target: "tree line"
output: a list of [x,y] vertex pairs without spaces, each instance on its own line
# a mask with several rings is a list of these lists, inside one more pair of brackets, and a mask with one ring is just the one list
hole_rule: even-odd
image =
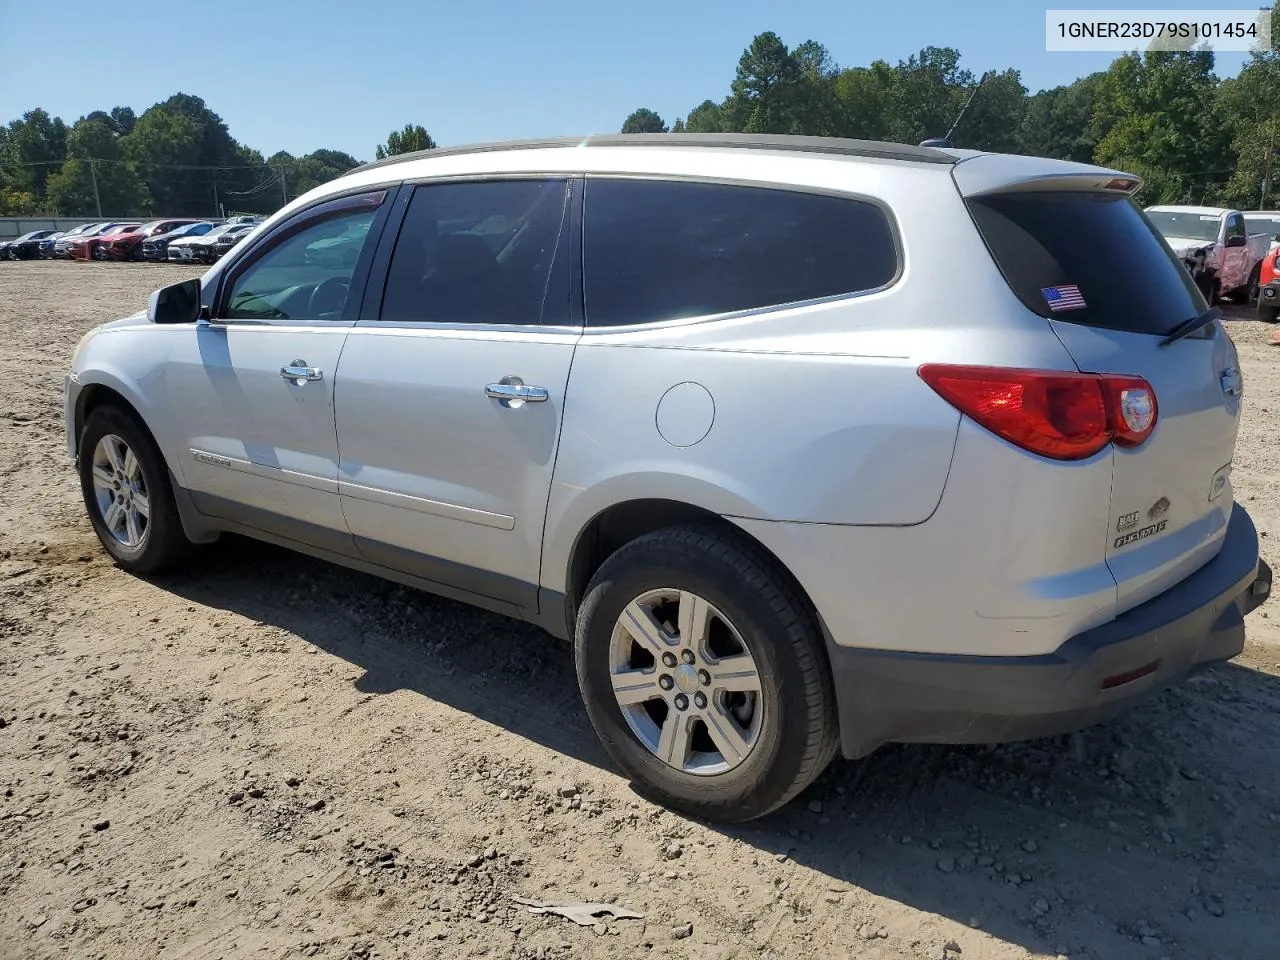
[[[1051,89],[1029,94],[1017,69],[987,70],[979,77],[962,65],[958,49],[930,46],[894,65],[879,59],[868,66],[840,67],[822,44],[811,40],[790,48],[772,31],[756,35],[739,59],[727,96],[705,100],[670,125],[654,110],[641,107],[625,119],[622,132],[743,132],[847,137],[913,143],[946,134],[964,111],[953,137],[956,146],[1091,162],[1136,173],[1146,181],[1139,202],[1215,203],[1245,209],[1271,205],[1272,168],[1280,127],[1280,53],[1254,53],[1237,76],[1219,80],[1211,51],[1151,51],[1120,56],[1107,69]],[[0,128],[0,216],[40,213],[71,215],[216,215],[223,211],[268,214],[288,200],[360,164],[349,153],[323,148],[298,157],[282,150],[269,156],[232,138],[225,122],[198,97],[180,92],[138,115],[128,106],[92,112],[69,125],[38,107]],[[375,148],[375,159],[437,146],[425,127],[410,123]],[[1280,38],[1280,17],[1273,11],[1273,34]]]
[[[625,119],[622,133],[656,132],[798,134],[916,143],[946,134],[971,99],[953,135],[954,146],[1095,163],[1140,175],[1146,181],[1139,203],[1206,203],[1248,209],[1275,202],[1268,184],[1280,127],[1280,53],[1254,53],[1237,76],[1220,80],[1214,73],[1214,54],[1208,50],[1154,51],[1121,55],[1109,68],[1058,87],[1029,94],[1017,69],[989,70],[980,77],[960,65],[961,53],[950,47],[928,47],[893,66],[880,59],[865,67],[839,67],[822,44],[811,40],[789,49],[775,33],[757,35],[741,56],[727,95],[718,101],[707,99],[669,125],[651,108],[638,108]],[[1273,11],[1273,34],[1280,38],[1280,22]]]
[[[93,112],[70,124],[38,107],[0,128],[0,216],[41,214],[129,216],[153,214],[168,216],[216,216],[235,213],[268,214],[304,192],[359,165],[360,161],[343,151],[322,148],[298,157],[281,150],[269,156],[232,138],[226,123],[199,97],[180,92],[138,114],[127,105]],[[436,146],[424,127],[410,124],[375,149],[376,157]]]

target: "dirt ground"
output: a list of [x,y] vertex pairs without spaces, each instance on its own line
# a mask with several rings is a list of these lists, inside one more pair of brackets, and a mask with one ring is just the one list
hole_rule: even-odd
[[[1280,607],[1251,615],[1246,653],[1112,723],[1074,737],[996,748],[891,747],[860,763],[837,761],[804,796],[768,820],[729,830],[693,822],[640,800],[605,760],[580,706],[568,647],[530,627],[247,541],[220,542],[190,574],[146,582],[111,565],[90,532],[63,445],[61,379],[79,336],[95,324],[139,309],[153,288],[191,274],[174,266],[0,263],[0,788],[0,959],[24,958],[580,958],[1043,958],[1259,958],[1280,956]],[[1242,357],[1247,397],[1233,480],[1264,534],[1264,555],[1279,567],[1280,495],[1280,348],[1264,346],[1269,329],[1243,319],[1230,325]],[[645,916],[587,927],[526,911],[511,896],[624,903]]]

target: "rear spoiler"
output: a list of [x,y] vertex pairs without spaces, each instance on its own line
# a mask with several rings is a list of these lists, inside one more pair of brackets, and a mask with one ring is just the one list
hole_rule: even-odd
[[1074,191],[1097,192],[1132,196],[1142,187],[1143,181],[1135,175],[1091,165],[1029,157],[997,154],[983,154],[961,160],[952,167],[952,176],[962,196],[967,198],[1014,192],[1041,192]]

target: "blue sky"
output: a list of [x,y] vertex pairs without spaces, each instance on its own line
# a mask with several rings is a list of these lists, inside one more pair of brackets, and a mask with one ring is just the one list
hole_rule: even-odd
[[[38,105],[70,122],[91,110],[127,104],[139,112],[176,91],[199,95],[227,122],[234,137],[268,155],[280,148],[298,154],[329,146],[368,160],[389,131],[408,122],[422,123],[442,145],[497,139],[616,131],[631,109],[648,105],[670,122],[706,98],[721,99],[727,92],[738,58],[755,33],[773,29],[791,47],[810,38],[823,42],[842,66],[864,65],[877,58],[895,62],[928,45],[954,45],[971,71],[1016,66],[1030,90],[1053,86],[1106,66],[1115,55],[1044,52],[1045,8],[1103,7],[1099,0],[1040,4],[1017,0],[899,2],[828,0],[710,2],[706,0],[551,0],[539,4],[384,0],[213,0],[209,3],[133,0],[118,4],[0,1],[0,123]],[[1246,2],[1109,0],[1113,8],[1249,7]],[[1245,56],[1227,53],[1218,57],[1219,74],[1238,72]],[[75,70],[75,63],[111,65]]]

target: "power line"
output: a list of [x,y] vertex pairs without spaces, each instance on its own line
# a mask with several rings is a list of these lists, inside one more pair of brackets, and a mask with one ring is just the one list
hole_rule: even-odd
[[264,162],[260,164],[169,164],[143,160],[137,161],[132,160],[84,157],[69,157],[63,160],[21,161],[12,162],[13,166],[55,166],[62,165],[71,160],[80,160],[84,162],[100,164],[104,163],[127,164],[137,166],[146,166],[164,169],[229,171],[249,169],[253,170],[270,169],[278,169],[274,165]]

